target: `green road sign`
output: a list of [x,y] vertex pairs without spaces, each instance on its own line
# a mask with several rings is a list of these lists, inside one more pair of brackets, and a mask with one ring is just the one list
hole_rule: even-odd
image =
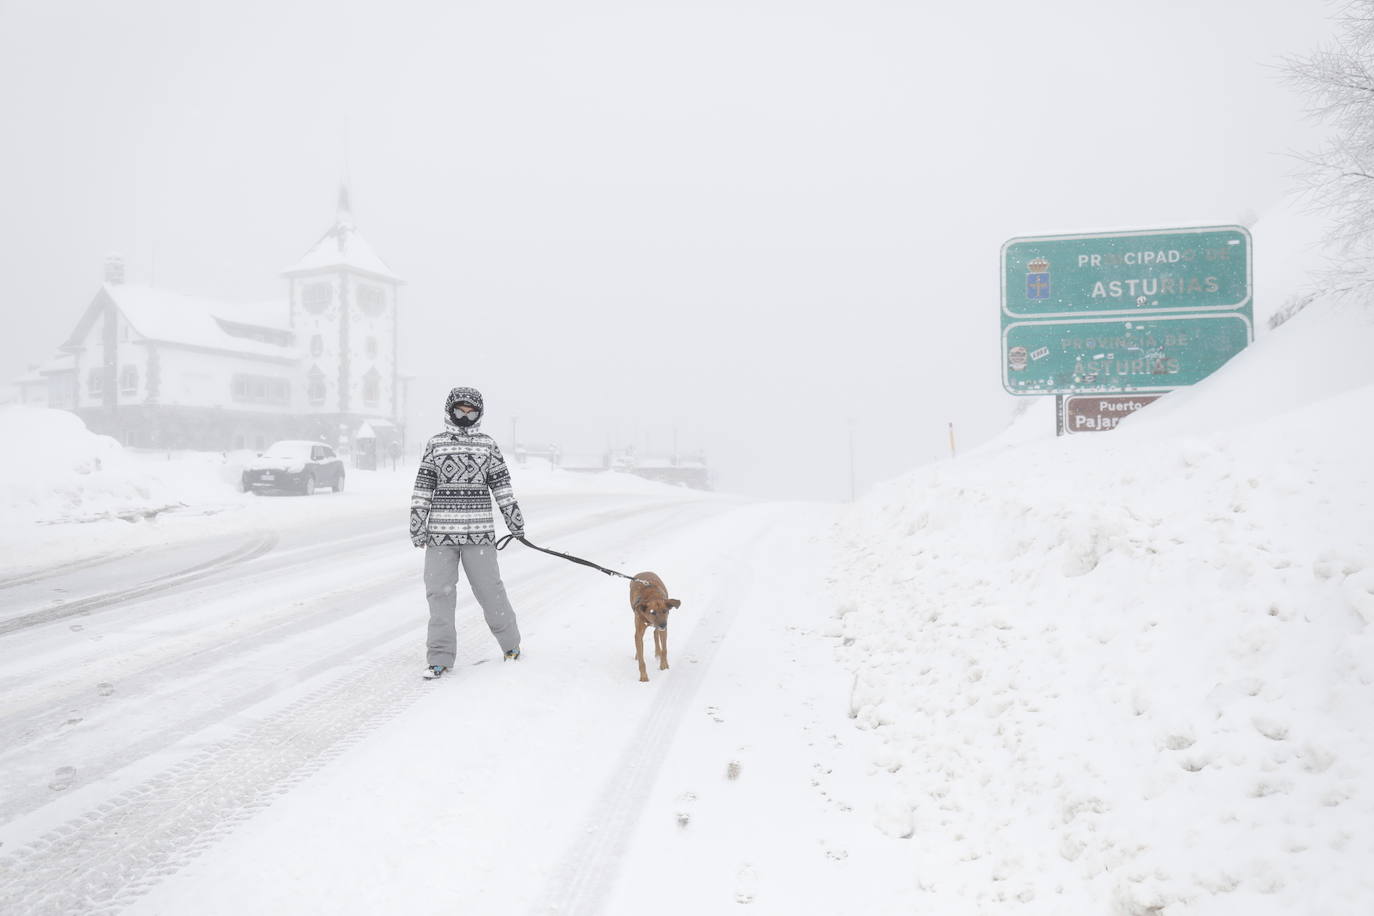
[[1008,392],[1020,395],[1166,391],[1196,383],[1212,373],[1249,343],[1253,336],[1252,323],[1247,315],[1232,313],[1189,316],[1134,316],[1128,320],[1117,318],[1085,318],[1056,321],[1013,322],[1003,329],[1003,385]]
[[1014,394],[1062,394],[1168,390],[1200,381],[1253,340],[1252,247],[1248,231],[1239,225],[1127,232],[1014,238],[1003,244],[1001,306],[1004,388]]
[[1005,319],[1075,317],[1133,312],[1186,313],[1241,310],[1251,306],[1251,247],[1249,233],[1242,227],[1213,227],[1142,232],[1009,239],[1002,248],[1003,278],[1002,308]]

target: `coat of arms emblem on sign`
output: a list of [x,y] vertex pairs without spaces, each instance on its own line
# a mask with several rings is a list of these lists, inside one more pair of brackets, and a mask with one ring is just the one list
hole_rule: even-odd
[[1050,291],[1051,287],[1049,269],[1050,265],[1048,261],[1042,257],[1038,257],[1027,263],[1026,297],[1031,300],[1046,300],[1050,298]]

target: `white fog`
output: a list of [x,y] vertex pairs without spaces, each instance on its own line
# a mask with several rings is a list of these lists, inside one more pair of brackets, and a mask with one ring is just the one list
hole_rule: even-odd
[[416,376],[407,421],[428,436],[452,384],[484,388],[503,443],[516,416],[521,436],[575,453],[633,446],[657,453],[705,449],[724,489],[767,496],[849,498],[847,423],[853,421],[859,488],[948,453],[948,422],[968,447],[999,431],[1016,405],[998,386],[997,249],[1010,236],[1255,221],[1292,189],[1293,153],[1312,147],[1317,128],[1301,117],[1305,101],[1280,83],[1281,56],[1307,51],[1332,31],[1323,1],[1141,5],[1082,1],[1042,7],[1010,2],[964,8],[882,3],[440,5],[140,3],[6,4],[0,97],[8,138],[3,155],[5,302],[17,328],[0,341],[0,376],[14,377],[52,357],[98,289],[107,253],[123,256],[129,282],[237,304],[287,298],[285,271],[332,225],[338,188],[347,182],[359,230],[400,279],[400,371]]
[[658,2],[0,0],[0,914],[19,916],[301,914],[996,916],[1362,916],[1374,911],[1374,665],[1373,262],[1374,0],[1005,0],[941,5],[893,0],[665,0]]

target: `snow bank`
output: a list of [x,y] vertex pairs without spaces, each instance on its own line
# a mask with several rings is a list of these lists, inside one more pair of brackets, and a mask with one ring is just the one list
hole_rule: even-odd
[[6,447],[0,452],[0,508],[11,523],[45,523],[138,517],[190,502],[221,499],[233,494],[233,483],[206,462],[150,461],[129,453],[115,439],[90,432],[76,415],[60,410],[13,406],[0,409],[0,426]]
[[1171,395],[1110,434],[1008,444],[920,470],[880,487],[841,523],[841,596],[832,632],[855,679],[850,709],[857,725],[882,739],[871,768],[883,787],[874,823],[888,835],[907,838],[927,911],[1161,914],[1374,912],[1374,833],[1374,523],[1374,472],[1369,459],[1374,392],[1368,372],[1329,362],[1374,347],[1369,309],[1322,302],[1183,397]]

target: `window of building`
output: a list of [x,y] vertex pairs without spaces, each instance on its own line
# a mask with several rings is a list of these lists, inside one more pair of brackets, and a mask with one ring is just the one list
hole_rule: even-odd
[[319,406],[324,404],[326,397],[326,387],[324,375],[317,366],[312,368],[308,376],[308,395],[309,403],[313,406]]
[[366,315],[373,317],[380,315],[385,310],[385,293],[380,288],[361,284],[357,289],[357,299],[360,310]]
[[120,393],[128,395],[136,394],[138,387],[138,371],[135,365],[130,364],[123,366],[120,372]]
[[330,304],[332,300],[332,285],[327,282],[315,282],[307,285],[303,288],[301,298],[302,305],[306,310],[317,314],[324,311]]
[[101,398],[103,394],[104,372],[103,368],[92,368],[88,374],[88,393],[93,398]]
[[378,357],[379,347],[378,342],[375,336],[367,336],[365,347],[367,358],[374,361]]
[[370,407],[376,406],[380,398],[380,377],[375,369],[370,369],[364,376],[362,393],[364,404]]
[[232,396],[234,401],[241,403],[283,405],[288,404],[290,399],[289,382],[284,379],[244,374],[235,374],[232,379]]
[[323,352],[323,337],[319,334],[314,334],[311,339],[310,346],[311,356],[317,358],[321,356]]
[[290,346],[293,341],[293,335],[290,331],[245,324],[226,320],[216,316],[215,319],[224,332],[235,337],[254,340],[279,346]]

